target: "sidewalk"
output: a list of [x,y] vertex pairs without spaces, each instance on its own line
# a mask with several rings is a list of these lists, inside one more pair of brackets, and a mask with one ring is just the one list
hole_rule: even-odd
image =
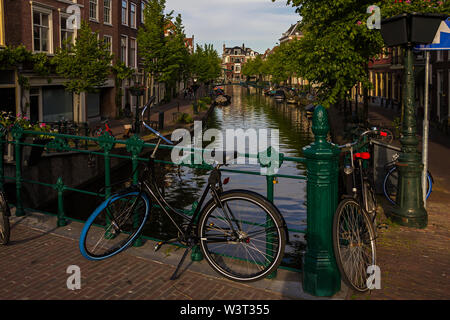
[[[23,217],[12,217],[11,242],[6,246],[0,247],[0,299],[32,299],[47,300],[51,299],[102,300],[118,299],[185,300],[277,300],[320,299],[303,293],[301,283],[301,273],[279,269],[276,279],[265,279],[247,284],[238,283],[222,278],[210,268],[206,261],[192,262],[188,258],[184,263],[180,277],[173,281],[169,280],[184,250],[167,244],[157,252],[153,250],[155,243],[149,240],[140,248],[131,247],[124,252],[106,260],[98,261],[89,261],[81,256],[78,246],[78,240],[83,224],[71,221],[66,227],[56,228],[56,217],[35,213]],[[69,275],[66,271],[69,265],[79,266],[81,273],[81,290],[69,290],[66,285]],[[332,299],[344,299],[346,292],[342,291]]]
[[[150,111],[150,116],[149,120],[159,123],[159,116],[160,112],[164,112],[164,129],[158,130],[165,135],[170,134],[174,129],[184,127],[189,127],[191,124],[184,124],[177,122],[179,114],[185,113],[190,115],[194,121],[201,120],[205,118],[207,111],[200,111],[194,115],[193,104],[195,100],[191,99],[175,98],[168,103],[161,105],[154,106],[146,112],[144,121],[148,121],[147,115]],[[109,124],[114,136],[119,139],[124,139],[125,125],[133,125],[135,121],[134,113],[130,118],[116,119],[110,119]],[[142,138],[147,141],[149,138],[153,138],[155,136],[148,137],[150,134],[149,130],[143,128],[141,134]],[[99,122],[91,125],[90,127],[95,128],[96,125],[103,125]]]
[[[349,294],[347,299],[419,299],[450,299],[450,276],[449,272],[450,260],[450,169],[449,163],[450,155],[450,138],[432,127],[430,134],[429,151],[429,169],[432,173],[434,178],[433,191],[427,202],[428,222],[427,228],[420,230],[390,224],[388,230],[380,230],[377,242],[377,263],[381,270],[381,289],[364,294]],[[381,123],[389,126],[396,115],[390,110],[372,105],[369,108],[369,121],[376,124]],[[339,138],[343,129],[343,115],[334,110],[330,110],[330,120],[333,120],[331,125],[335,136]],[[383,196],[379,196],[380,203],[383,210],[390,210]],[[421,149],[421,127],[418,126],[419,150]]]

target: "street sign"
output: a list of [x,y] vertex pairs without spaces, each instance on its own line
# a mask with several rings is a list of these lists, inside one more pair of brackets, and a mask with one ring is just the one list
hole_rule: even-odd
[[450,50],[450,17],[446,20],[441,22],[441,24],[438,30],[432,43],[431,44],[423,45],[418,45],[414,47],[414,50],[423,51],[446,50]]

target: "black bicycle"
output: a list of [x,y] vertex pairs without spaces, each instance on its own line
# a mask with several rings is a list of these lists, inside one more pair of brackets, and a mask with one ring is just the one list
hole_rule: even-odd
[[368,161],[371,157],[370,152],[355,152],[354,148],[360,148],[362,140],[365,136],[369,136],[379,134],[377,129],[364,131],[357,141],[340,146],[340,148],[348,148],[350,152],[348,160],[349,162],[344,168],[345,184],[347,188],[346,196],[339,204],[335,213],[333,221],[333,244],[336,261],[342,277],[345,283],[350,287],[360,292],[369,290],[367,283],[367,268],[372,265],[376,265],[376,231],[375,223],[377,211],[377,205],[373,187],[373,183],[370,179],[369,168],[364,162]]
[[[256,281],[269,275],[279,267],[283,256],[286,240],[288,236],[286,223],[279,211],[268,199],[257,193],[240,189],[224,191],[220,167],[237,157],[237,152],[223,152],[223,164],[215,163],[210,173],[207,185],[192,216],[188,216],[180,210],[174,208],[166,201],[159,188],[155,176],[155,155],[162,141],[173,144],[158,132],[143,122],[144,126],[156,134],[159,139],[146,165],[143,176],[139,178],[139,183],[114,194],[97,208],[86,222],[80,237],[79,247],[83,256],[91,260],[102,260],[121,252],[131,245],[137,239],[152,211],[152,204],[158,205],[177,229],[178,235],[173,239],[156,243],[155,251],[165,244],[178,242],[184,245],[186,249],[171,279],[176,279],[179,270],[189,251],[195,246],[199,245],[204,256],[212,268],[225,277],[237,281]],[[210,200],[204,203],[208,194],[212,195]],[[149,104],[144,107],[144,113]]]

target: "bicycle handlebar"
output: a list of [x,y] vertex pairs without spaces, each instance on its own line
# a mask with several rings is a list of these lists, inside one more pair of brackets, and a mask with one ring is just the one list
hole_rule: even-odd
[[142,116],[142,122],[144,126],[155,134],[161,139],[168,143],[169,144],[173,145],[174,143],[163,136],[162,134],[145,123],[144,118],[144,114],[147,108],[154,102],[155,98],[155,96],[151,96],[153,97],[150,97],[149,102],[145,105],[143,110],[141,114]]
[[343,148],[349,148],[359,143],[363,136],[370,133],[378,133],[379,130],[377,129],[370,129],[372,130],[367,130],[362,133],[358,139],[358,140],[352,143],[348,143],[343,145],[338,145],[338,148],[342,149]]

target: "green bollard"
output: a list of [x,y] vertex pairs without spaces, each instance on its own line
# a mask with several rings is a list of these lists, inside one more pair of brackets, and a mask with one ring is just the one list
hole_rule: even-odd
[[306,235],[307,247],[303,263],[303,291],[316,296],[332,296],[340,290],[341,284],[341,277],[335,259],[333,250],[332,229],[333,218],[338,202],[338,159],[340,151],[337,147],[325,140],[329,131],[328,117],[326,109],[322,106],[317,106],[314,113],[312,124],[312,130],[315,136],[315,141],[303,149],[304,155],[307,160],[307,231]]
[[67,225],[67,221],[65,218],[64,209],[64,205],[63,194],[65,187],[63,181],[61,177],[58,177],[55,187],[57,191],[58,206],[57,225],[59,227],[65,226]]

